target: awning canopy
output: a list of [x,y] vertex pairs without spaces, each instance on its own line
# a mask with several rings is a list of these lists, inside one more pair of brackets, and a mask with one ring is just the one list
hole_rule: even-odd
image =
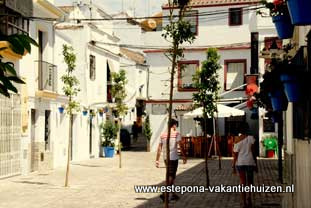
[[[245,114],[245,112],[241,110],[234,108],[226,106],[221,104],[217,104],[217,107],[218,113],[214,113],[214,117],[222,118],[226,117],[237,116],[244,116]],[[200,107],[183,115],[185,119],[186,118],[191,118],[202,117],[203,115],[203,107]]]

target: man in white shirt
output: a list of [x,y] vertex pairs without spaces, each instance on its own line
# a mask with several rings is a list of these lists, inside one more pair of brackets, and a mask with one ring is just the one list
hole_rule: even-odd
[[[183,162],[185,165],[187,160],[186,157],[185,152],[181,143],[181,136],[177,129],[178,122],[174,119],[172,119],[170,125],[171,130],[169,142],[170,142],[170,150],[169,173],[169,186],[171,186],[175,183],[176,174],[178,166],[178,158],[179,160],[178,151],[178,146],[176,145],[179,145],[181,152],[183,156]],[[167,156],[166,154],[167,136],[167,132],[163,132],[161,135],[160,141],[158,147],[156,159],[156,166],[158,169],[159,165],[159,161],[161,153],[162,151],[165,164],[167,165],[167,161],[166,160]],[[174,193],[173,192],[171,199],[172,200],[177,200],[180,198]],[[160,197],[164,202],[164,195],[162,194],[161,193]]]

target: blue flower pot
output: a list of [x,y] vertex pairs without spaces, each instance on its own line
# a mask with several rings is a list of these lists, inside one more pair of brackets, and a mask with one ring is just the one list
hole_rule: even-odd
[[272,107],[274,111],[285,111],[287,108],[288,103],[283,91],[281,90],[276,90],[274,91],[270,93],[269,92],[269,96],[271,100]]
[[284,14],[284,15],[273,16],[272,18],[273,22],[275,25],[278,35],[280,39],[287,39],[292,37],[293,35],[294,30],[294,26],[292,25],[290,17],[288,14]]
[[309,0],[288,0],[287,3],[291,19],[293,25],[310,25],[311,23],[311,11],[310,13],[311,7],[311,1]]
[[105,157],[110,158],[112,158],[114,155],[114,147],[103,147],[103,150]]
[[82,111],[83,116],[86,116],[88,112],[86,111]]
[[64,111],[64,107],[58,107],[59,112],[62,114]]
[[298,81],[297,76],[293,75],[286,74],[282,74],[280,75],[280,79],[282,82],[284,87],[285,93],[289,102],[298,102],[298,101],[300,97],[300,90]]

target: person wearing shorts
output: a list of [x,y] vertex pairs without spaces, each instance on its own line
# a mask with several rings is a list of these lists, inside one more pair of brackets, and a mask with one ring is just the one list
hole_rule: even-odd
[[[180,134],[177,130],[177,127],[178,123],[176,120],[172,119],[169,126],[170,126],[171,130],[170,137],[170,150],[169,171],[168,169],[169,175],[169,186],[171,186],[174,184],[178,167],[178,162],[179,158],[178,153],[178,145],[180,146],[181,152],[183,156],[183,163],[186,164],[186,159],[185,152],[182,145],[181,144],[181,138]],[[167,167],[167,162],[166,157],[167,159],[166,152],[167,132],[163,132],[161,135],[160,140],[158,147],[156,159],[156,167],[159,168],[159,161],[161,153],[162,151],[163,155],[164,161]],[[175,194],[177,193],[172,193],[171,201],[172,200],[177,200],[180,198]],[[163,192],[160,196],[161,199],[164,200],[164,197]]]
[[[257,162],[254,150],[254,146],[255,140],[253,136],[247,135],[248,130],[248,126],[246,123],[240,126],[240,141],[234,145],[233,154],[234,158],[233,161],[233,165],[232,165],[234,173],[238,171],[240,179],[240,184],[244,186],[249,186],[254,183],[254,171],[258,172],[257,171]],[[250,192],[246,202],[246,194],[247,193],[243,192],[241,193],[242,205],[244,207],[252,207],[251,193]]]

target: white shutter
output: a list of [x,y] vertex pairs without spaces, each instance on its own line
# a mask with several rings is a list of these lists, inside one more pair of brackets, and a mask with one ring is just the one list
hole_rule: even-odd
[[230,90],[231,89],[240,86],[244,84],[244,63],[228,63],[227,66],[227,73],[226,86],[226,90]]

